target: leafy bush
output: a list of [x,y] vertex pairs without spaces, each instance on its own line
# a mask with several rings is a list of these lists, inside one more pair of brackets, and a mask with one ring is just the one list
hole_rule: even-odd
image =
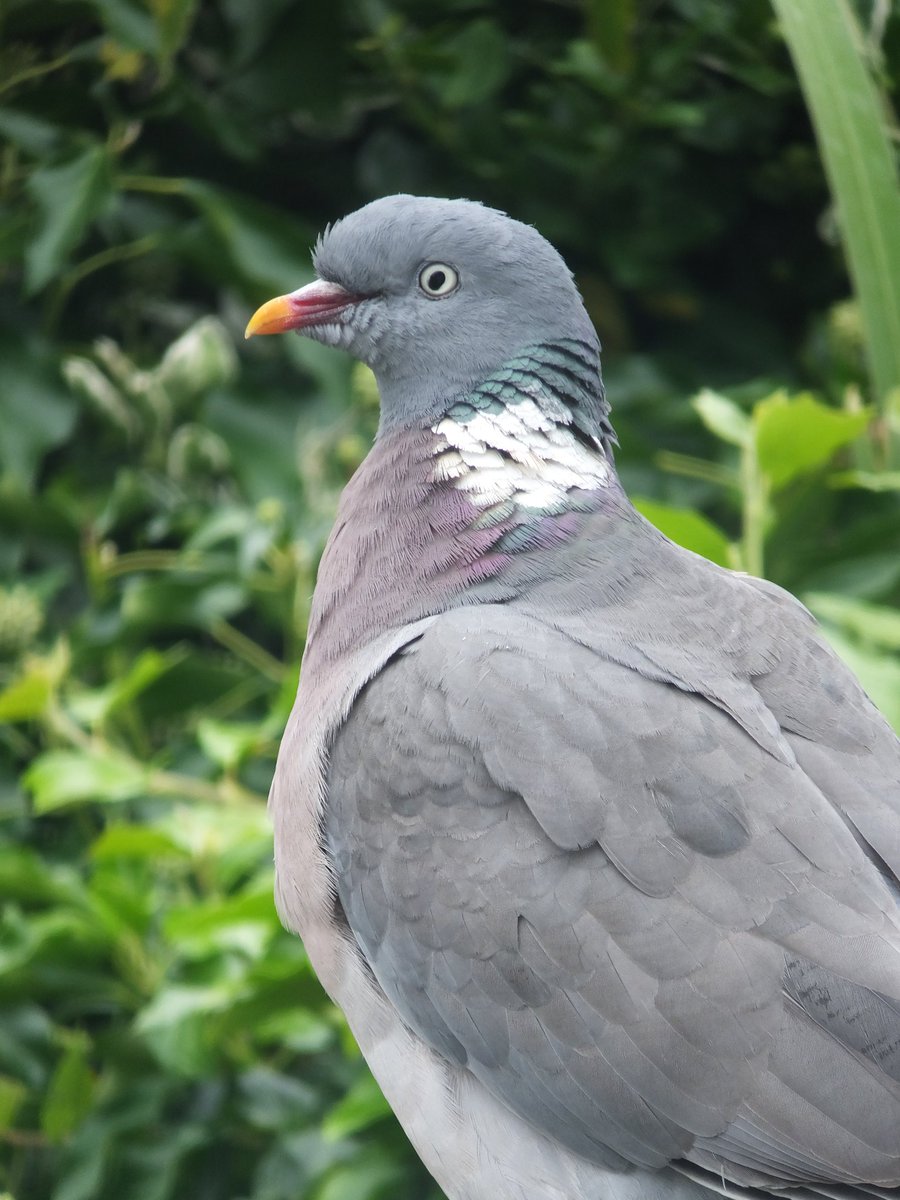
[[[0,1184],[17,1200],[237,1200],[333,1200],[434,1195],[295,940],[281,930],[271,904],[270,833],[263,804],[278,738],[292,699],[316,567],[340,488],[365,453],[378,417],[370,376],[329,351],[295,338],[240,345],[240,330],[253,304],[310,278],[308,247],[319,226],[376,194],[405,189],[477,196],[537,223],[571,260],[607,346],[606,373],[621,439],[620,471],[643,511],[674,538],[724,564],[766,574],[803,597],[900,729],[900,405],[867,383],[865,325],[848,290],[822,171],[793,70],[767,2],[594,0],[581,7],[477,2],[309,5],[140,0],[12,2],[5,8],[0,77],[0,474],[0,1007]],[[888,89],[900,54],[900,18],[867,31]]]

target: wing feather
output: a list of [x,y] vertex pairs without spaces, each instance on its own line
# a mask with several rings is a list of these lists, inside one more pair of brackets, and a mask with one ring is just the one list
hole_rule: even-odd
[[664,631],[590,642],[586,620],[565,631],[503,606],[446,613],[364,688],[330,749],[326,835],[341,903],[366,960],[407,1023],[437,1050],[460,1062],[511,1108],[579,1153],[607,1165],[688,1161],[747,1186],[800,1184],[897,1185],[900,1181],[900,914],[897,901],[900,813],[897,744],[847,672],[816,641],[805,609],[741,581],[738,596],[758,625],[780,621],[793,652],[780,665],[769,652],[752,659],[744,636],[691,664]]

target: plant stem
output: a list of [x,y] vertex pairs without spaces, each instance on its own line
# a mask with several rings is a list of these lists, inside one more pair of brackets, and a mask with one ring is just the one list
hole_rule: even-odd
[[887,404],[891,390],[900,386],[900,190],[895,157],[885,117],[886,108],[867,67],[863,51],[863,35],[847,0],[773,0],[810,112],[837,211],[850,274],[859,300],[874,394],[879,407]]
[[112,246],[89,257],[78,264],[64,276],[54,294],[48,308],[46,323],[51,328],[55,326],[60,313],[72,290],[87,277],[95,271],[116,263],[139,257],[154,250],[161,244],[162,238],[157,234],[149,234],[130,242]]
[[242,659],[261,673],[280,685],[284,679],[287,668],[264,648],[222,619],[217,619],[210,624],[209,631],[212,637],[238,657]]
[[185,181],[176,177],[160,177],[147,175],[123,174],[118,177],[118,185],[122,190],[141,191],[158,194],[179,195],[186,191]]
[[729,467],[697,457],[683,454],[665,449],[655,456],[655,463],[664,471],[717,484],[736,488],[741,484],[737,473]]
[[265,797],[246,788],[235,780],[229,779],[213,782],[196,777],[164,770],[157,770],[150,773],[148,780],[148,791],[152,794],[160,796],[182,796],[216,805],[227,803],[240,803],[256,805],[265,805]]

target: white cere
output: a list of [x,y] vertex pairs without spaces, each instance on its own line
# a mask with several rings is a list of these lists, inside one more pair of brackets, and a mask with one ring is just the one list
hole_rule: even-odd
[[457,270],[448,264],[439,262],[433,262],[425,265],[421,270],[418,277],[419,286],[423,293],[430,298],[437,299],[448,295],[455,291],[459,285],[459,276]]

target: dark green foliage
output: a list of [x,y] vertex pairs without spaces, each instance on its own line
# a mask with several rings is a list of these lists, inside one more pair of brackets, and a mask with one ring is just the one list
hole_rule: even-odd
[[[635,0],[292,3],[288,0],[8,0],[0,40],[0,1135],[0,1187],[17,1200],[399,1200],[436,1194],[383,1105],[340,1019],[315,982],[299,942],[281,931],[272,905],[271,842],[264,801],[279,735],[293,695],[317,561],[341,486],[364,454],[378,418],[371,377],[333,353],[296,338],[240,341],[244,322],[255,304],[310,278],[309,248],[319,227],[375,195],[404,190],[481,198],[541,227],[574,266],[602,337],[625,485],[668,535],[723,563],[765,573],[805,597],[890,717],[900,726],[900,407],[895,396],[873,421],[858,310],[850,300],[821,165],[790,62],[766,0]],[[881,81],[890,92],[900,60],[900,18],[871,33]]]

